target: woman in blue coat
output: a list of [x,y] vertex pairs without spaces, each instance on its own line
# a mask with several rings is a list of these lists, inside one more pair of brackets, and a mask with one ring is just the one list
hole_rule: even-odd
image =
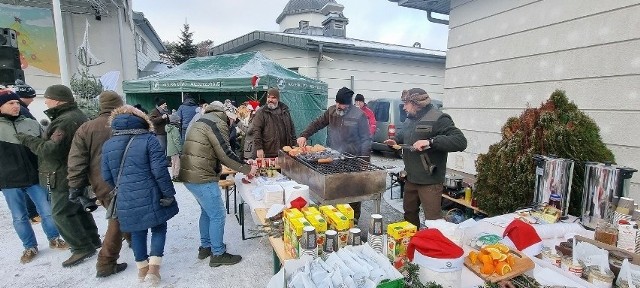
[[[178,207],[174,197],[175,191],[166,164],[165,151],[153,131],[153,125],[148,117],[139,110],[129,105],[125,105],[114,110],[111,115],[110,124],[114,134],[102,147],[102,177],[111,185],[118,188],[115,200],[116,207],[113,212],[120,222],[120,227],[123,232],[131,232],[131,244],[138,269],[138,280],[143,281],[147,280],[157,285],[160,280],[159,272],[165,245],[167,226],[167,221],[178,213]],[[151,228],[151,246],[147,255],[147,236]],[[125,150],[130,141],[129,149],[124,156]],[[123,171],[119,171],[122,164]]]

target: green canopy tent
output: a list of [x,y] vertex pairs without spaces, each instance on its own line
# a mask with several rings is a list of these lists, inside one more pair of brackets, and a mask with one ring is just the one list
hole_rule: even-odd
[[[155,98],[160,97],[166,99],[170,109],[177,109],[183,98],[183,94],[188,93],[193,96],[196,100],[203,99],[209,103],[215,100],[223,102],[226,98],[240,104],[248,100],[256,100],[261,99],[261,106],[266,102],[265,95],[267,90],[272,87],[277,87],[280,91],[280,100],[289,106],[296,130],[298,135],[312,121],[326,111],[328,98],[327,85],[323,82],[299,74],[283,67],[269,59],[259,52],[247,52],[249,53],[228,54],[206,57],[193,58],[178,66],[166,71],[139,79],[123,82],[123,88],[128,104],[140,104],[149,111],[155,107]],[[312,143],[325,143],[326,133],[316,133],[312,139]],[[259,77],[258,85],[251,85],[255,76]]]

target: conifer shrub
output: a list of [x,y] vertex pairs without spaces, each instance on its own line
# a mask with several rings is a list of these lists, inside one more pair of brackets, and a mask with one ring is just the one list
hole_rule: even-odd
[[564,91],[558,89],[538,108],[528,108],[518,117],[510,117],[501,130],[502,139],[498,143],[491,145],[487,153],[479,155],[476,164],[477,176],[474,195],[477,199],[479,207],[491,215],[508,213],[531,204],[533,200],[535,181],[535,165],[533,159],[534,154],[551,155],[561,158],[573,159],[575,163],[570,197],[569,214],[579,216],[581,205],[584,180],[585,162],[614,163],[614,155],[602,141],[599,128],[594,121],[567,98]]

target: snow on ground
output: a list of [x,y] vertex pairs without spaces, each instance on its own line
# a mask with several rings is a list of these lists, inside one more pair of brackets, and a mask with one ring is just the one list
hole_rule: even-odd
[[[227,215],[225,231],[225,242],[230,253],[243,255],[243,261],[236,265],[212,268],[208,266],[208,258],[204,260],[197,260],[197,249],[199,245],[198,219],[200,214],[200,208],[191,193],[180,183],[175,183],[180,213],[168,222],[167,238],[161,271],[162,281],[160,287],[265,287],[273,273],[272,251],[268,240],[261,238],[241,241],[240,226],[233,215]],[[4,199],[0,203],[0,251],[3,255],[0,259],[0,287],[149,287],[147,283],[138,283],[133,251],[124,245],[119,262],[126,262],[130,266],[124,271],[106,278],[95,278],[96,255],[75,267],[63,268],[60,264],[71,255],[69,251],[51,250],[39,223],[33,226],[39,245],[40,252],[32,262],[22,265],[19,260],[24,249],[12,226],[11,215]],[[106,227],[105,210],[101,208],[93,212],[100,234],[104,234]],[[373,156],[373,162],[378,165],[401,165],[401,160]],[[388,195],[384,195],[386,202],[398,204],[397,200],[388,201]],[[251,217],[246,218],[251,223]]]

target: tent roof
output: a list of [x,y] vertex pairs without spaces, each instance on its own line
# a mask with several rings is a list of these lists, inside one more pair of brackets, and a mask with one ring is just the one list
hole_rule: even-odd
[[[193,58],[174,68],[159,73],[135,80],[125,81],[123,86],[125,93],[174,92],[241,91],[252,90],[251,79],[255,74],[260,77],[258,90],[265,90],[270,86],[277,86],[281,89],[283,84],[297,83],[294,87],[298,89],[311,88],[327,90],[325,83],[299,74],[279,65],[259,52],[246,52],[248,53],[228,54]],[[303,83],[308,84],[303,87],[298,83]]]

